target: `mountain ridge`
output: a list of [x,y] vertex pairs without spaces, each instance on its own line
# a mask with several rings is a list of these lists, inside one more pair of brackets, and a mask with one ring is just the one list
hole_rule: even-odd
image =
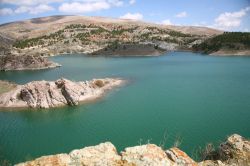
[[[239,33],[235,35],[232,33],[206,27],[187,26],[165,25],[133,20],[102,17],[66,15],[59,15],[54,16],[42,17],[24,20],[0,25],[0,35],[2,39],[0,43],[0,54],[6,54],[8,53],[16,55],[25,55],[29,54],[33,55],[50,56],[62,54],[67,54],[78,53],[92,55],[102,55],[137,56],[137,54],[141,56],[154,54],[155,55],[160,55],[165,52],[178,50],[197,51],[204,53],[214,54],[219,53],[218,55],[223,54],[248,55],[249,50],[248,42],[248,38],[242,43],[240,39],[237,43],[232,40],[226,43],[233,46],[229,48],[240,48],[236,50],[229,49],[223,45],[217,49],[206,50],[198,49],[207,42],[217,38],[232,35],[238,38],[245,35],[248,36],[247,32],[242,34]],[[126,50],[126,48],[132,48],[134,49]],[[136,50],[134,53],[130,50]],[[142,46],[145,45],[146,50]],[[241,48],[237,46],[241,44]]]

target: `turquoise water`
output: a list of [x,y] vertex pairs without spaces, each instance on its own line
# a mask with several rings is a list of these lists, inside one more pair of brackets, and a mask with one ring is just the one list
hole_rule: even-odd
[[230,134],[237,133],[250,138],[250,57],[215,57],[185,52],[175,52],[165,56],[142,58],[110,58],[98,57],[94,58],[76,55],[54,57],[50,59],[63,65],[63,67],[49,70],[34,71],[0,72],[0,78],[20,83],[24,83],[34,80],[54,80],[63,77],[74,80],[83,80],[102,77],[121,77],[129,81],[126,85],[109,92],[105,97],[96,102],[73,107],[64,107],[55,109],[36,111],[32,110],[8,112],[4,111],[0,112],[0,160],[7,160],[12,163],[16,163],[45,155],[67,152],[87,146],[99,144],[100,142],[111,141],[120,151],[127,147],[149,142],[159,145],[166,135],[166,148],[171,147],[177,138],[181,139],[181,149],[192,155],[194,150],[209,142],[218,143]]

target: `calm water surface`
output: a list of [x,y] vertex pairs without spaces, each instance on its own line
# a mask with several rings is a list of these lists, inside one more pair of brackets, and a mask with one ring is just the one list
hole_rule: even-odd
[[94,58],[76,55],[52,57],[51,59],[63,65],[61,68],[37,71],[0,72],[0,79],[13,81],[22,84],[35,80],[55,80],[62,77],[73,80],[83,80],[102,77],[122,77],[130,82],[126,85],[114,90],[97,102],[73,107],[65,107],[47,110],[33,111],[27,109],[26,111],[0,112],[0,160],[7,160],[13,163],[17,163],[44,155],[67,152],[87,146],[94,145],[110,140],[120,152],[125,147],[150,142],[159,145],[164,139],[164,132],[167,138],[165,146],[167,148],[172,146],[177,138],[181,139],[181,148],[191,156],[195,148],[202,146],[209,142],[217,143],[221,141],[227,136],[234,133],[238,133],[246,137],[250,137],[250,57],[215,57],[183,52],[175,52],[165,56],[145,58],[108,58],[100,57]]

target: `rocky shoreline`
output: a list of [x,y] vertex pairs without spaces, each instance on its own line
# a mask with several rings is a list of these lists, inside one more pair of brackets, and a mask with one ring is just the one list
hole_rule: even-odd
[[20,108],[24,107],[37,108],[49,108],[56,107],[64,105],[71,105],[69,106],[77,105],[81,102],[90,101],[88,100],[93,100],[102,96],[106,91],[111,89],[122,84],[125,80],[109,78],[101,79],[94,79],[90,81],[80,82],[74,82],[63,78],[55,81],[56,82],[50,81],[33,81],[24,85],[19,85],[15,88],[7,92],[0,95],[0,108]]
[[60,67],[61,65],[57,63],[51,61],[46,58],[40,56],[30,55],[15,55],[9,54],[11,55],[0,56],[0,70],[3,71],[23,70],[36,70],[53,68]]
[[[45,156],[35,159],[35,160],[17,164],[16,166],[38,166],[36,165],[45,166],[55,165],[60,166],[74,166],[78,165],[95,166],[158,166],[232,166],[236,166],[240,165],[245,166],[250,165],[250,141],[237,134],[233,134],[224,142],[220,144],[220,145],[216,151],[210,151],[206,150],[205,152],[207,156],[203,161],[197,162],[190,158],[187,154],[176,147],[171,148],[167,150],[164,150],[160,147],[156,145],[152,144],[141,145],[127,148],[119,154],[113,144],[109,142],[104,143],[94,146],[86,147],[82,149],[72,151],[68,154],[61,154]],[[209,158],[209,154],[217,152],[216,153],[215,159]]]

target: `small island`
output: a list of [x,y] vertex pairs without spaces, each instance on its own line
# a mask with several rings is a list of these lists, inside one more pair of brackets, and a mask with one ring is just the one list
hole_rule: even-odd
[[16,87],[9,91],[0,95],[0,108],[16,108],[20,107],[41,108],[49,108],[56,107],[64,105],[71,105],[69,106],[77,105],[82,102],[93,100],[98,98],[102,96],[106,91],[111,89],[114,87],[121,85],[124,81],[120,79],[107,78],[103,79],[94,79],[90,81],[80,82],[74,82],[63,78],[55,81],[56,82],[50,81],[33,81],[24,85],[17,85]]

